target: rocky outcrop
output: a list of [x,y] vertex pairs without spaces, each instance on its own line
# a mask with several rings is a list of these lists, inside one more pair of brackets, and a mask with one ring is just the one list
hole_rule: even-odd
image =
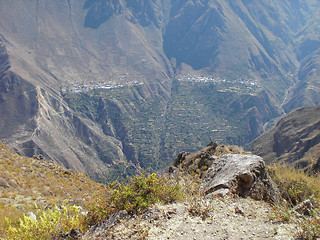
[[182,152],[178,155],[173,164],[169,169],[169,174],[187,173],[199,178],[202,180],[201,185],[206,196],[207,195],[212,194],[222,196],[229,194],[235,194],[241,197],[250,197],[257,200],[263,200],[270,203],[279,203],[280,199],[280,192],[275,184],[268,174],[264,160],[261,157],[247,153],[241,148],[237,146],[228,146],[212,144],[212,145],[196,153]]
[[304,215],[311,216],[314,211],[313,211],[314,209],[312,204],[310,200],[308,199],[304,201],[295,206],[292,210],[293,211],[297,212],[296,213]]
[[39,107],[36,88],[33,84],[27,81],[15,73],[11,71],[11,67],[6,47],[0,42],[0,115],[1,113],[0,122],[0,135],[1,139],[8,138],[15,134],[19,135],[30,134],[33,132],[29,129],[34,127],[35,123],[33,120],[37,113]]
[[250,197],[257,200],[264,200],[273,203],[278,203],[280,198],[280,194],[275,184],[269,176],[266,170],[265,164],[262,158],[258,156],[252,155],[231,154],[227,154],[214,161],[210,168],[208,170],[204,178],[202,185],[206,194],[216,193],[216,191],[227,190],[227,192],[234,193],[242,197]]
[[87,1],[84,7],[85,9],[89,8],[89,10],[86,16],[84,26],[87,27],[95,29],[99,27],[102,23],[106,22],[111,16],[116,14],[120,14],[122,10],[119,0],[115,0],[107,1],[103,0],[99,0],[97,1]]

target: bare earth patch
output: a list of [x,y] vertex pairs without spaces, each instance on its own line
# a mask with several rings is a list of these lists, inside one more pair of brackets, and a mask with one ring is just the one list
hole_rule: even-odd
[[[282,239],[286,240],[295,238],[298,228],[297,224],[291,223],[274,223],[270,220],[270,216],[273,211],[272,207],[264,202],[249,199],[226,197],[227,198],[203,199],[197,204],[194,199],[183,203],[178,203],[167,205],[157,205],[141,216],[125,217],[120,218],[115,224],[106,228],[102,223],[100,228],[86,234],[83,239],[171,239],[178,240],[195,239],[193,240],[204,239]],[[192,210],[199,211],[198,215],[189,213]],[[202,209],[197,209],[200,205]]]

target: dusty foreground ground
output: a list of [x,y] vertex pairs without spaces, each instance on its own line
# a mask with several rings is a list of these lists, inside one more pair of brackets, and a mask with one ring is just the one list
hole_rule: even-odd
[[85,235],[83,239],[163,239],[186,240],[223,239],[284,239],[282,240],[295,239],[296,232],[299,230],[297,224],[291,223],[276,223],[271,221],[270,216],[274,215],[274,210],[266,203],[249,199],[233,198],[230,197],[226,198],[219,198],[212,200],[193,200],[183,203],[177,203],[169,205],[160,205],[156,206],[141,216],[130,217],[124,214],[111,221],[105,223]]

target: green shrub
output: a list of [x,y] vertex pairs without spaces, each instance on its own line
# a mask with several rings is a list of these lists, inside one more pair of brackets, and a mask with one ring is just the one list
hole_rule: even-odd
[[8,239],[27,240],[37,240],[50,239],[56,236],[62,232],[67,232],[74,228],[81,229],[80,210],[77,206],[70,207],[62,206],[60,210],[57,206],[52,209],[44,210],[40,210],[36,219],[32,217],[24,215],[20,220],[18,226],[13,226],[8,219],[7,221],[9,226],[7,231]]
[[143,212],[153,204],[158,202],[165,203],[169,203],[183,199],[183,192],[177,182],[169,180],[167,177],[163,177],[153,173],[153,174],[146,176],[142,174],[130,179],[127,184],[116,182],[110,184],[108,191],[104,191],[92,197],[92,202],[85,220],[85,229],[104,220],[112,214],[122,210],[126,210],[131,214],[138,214]]
[[113,191],[111,198],[111,200],[115,207],[115,211],[123,210],[127,210],[130,214],[136,213],[140,213],[146,210],[150,206],[155,203],[159,202],[166,203],[170,203],[182,199],[182,192],[178,184],[170,182],[170,180],[166,178],[153,173],[152,175],[146,176],[143,174],[130,179],[128,184],[113,183],[111,187]]
[[87,203],[86,209],[89,209],[88,213],[85,218],[84,224],[84,228],[88,229],[89,228],[93,225],[103,221],[113,213],[115,212],[115,208],[112,203],[110,199],[111,194],[109,190],[102,190],[104,191],[99,191],[93,194],[93,195]]
[[5,236],[9,239],[49,239],[57,236],[62,233],[68,232],[72,229],[76,229],[83,231],[89,228],[89,227],[102,221],[112,214],[122,210],[126,210],[131,214],[138,214],[143,212],[153,204],[158,202],[165,203],[170,203],[183,198],[183,193],[176,181],[171,181],[168,177],[163,177],[154,173],[147,176],[143,174],[130,179],[127,184],[112,183],[109,188],[105,188],[92,194],[89,199],[84,209],[89,209],[88,213],[85,218],[80,215],[80,211],[78,207],[61,207],[61,210],[57,207],[48,210],[38,209],[34,211],[37,215],[37,219],[24,215],[19,221],[11,222],[11,216],[7,221],[6,225],[7,229]]

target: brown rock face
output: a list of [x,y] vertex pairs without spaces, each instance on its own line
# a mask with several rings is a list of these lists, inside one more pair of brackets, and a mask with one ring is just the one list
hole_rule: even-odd
[[276,126],[255,140],[252,144],[251,150],[253,153],[263,157],[267,164],[275,162],[283,162],[294,167],[306,170],[309,169],[315,172],[319,172],[320,168],[319,160],[320,146],[320,105],[313,107],[306,107],[295,110],[286,115],[278,122]]
[[280,196],[279,191],[274,183],[267,173],[263,159],[261,157],[253,155],[227,154],[213,162],[210,168],[209,168],[202,184],[206,194],[211,194],[218,190],[225,189],[232,193],[235,193],[242,197],[246,197],[249,196],[257,200],[264,200],[268,202],[275,203],[279,202]]

